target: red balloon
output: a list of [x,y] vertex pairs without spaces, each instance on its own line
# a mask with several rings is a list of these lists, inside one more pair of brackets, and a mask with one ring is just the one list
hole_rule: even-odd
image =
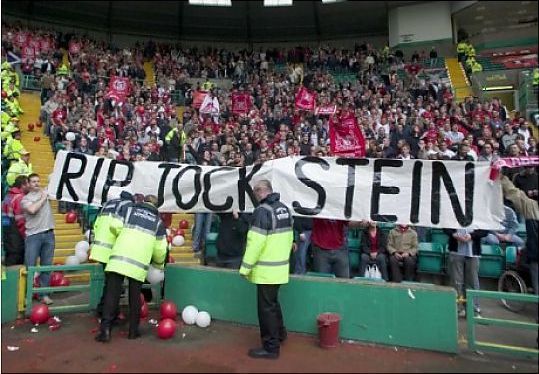
[[176,235],[179,235],[184,237],[185,239],[185,231],[183,229],[179,229],[178,231],[177,229]]
[[41,324],[47,322],[49,318],[49,309],[47,305],[43,304],[37,304],[32,307],[30,318],[31,322],[35,324]]
[[8,96],[7,92],[3,90],[1,92],[1,97],[3,98],[7,98]]
[[71,211],[66,214],[65,219],[66,223],[75,223],[77,219],[77,214],[75,212]]
[[34,129],[34,124],[30,123],[27,125],[29,131],[33,131]]
[[188,229],[189,225],[189,222],[186,220],[181,220],[179,223],[179,229]]
[[141,306],[140,314],[140,318],[144,318],[148,317],[149,311],[148,305],[145,301]]
[[177,316],[177,308],[174,302],[166,300],[161,303],[160,310],[161,318],[164,319],[169,319],[176,320]]
[[160,339],[168,339],[173,337],[176,331],[176,324],[174,320],[168,318],[164,318],[166,319],[163,319],[159,322],[157,330],[157,334]]
[[40,141],[40,137],[39,136],[35,136],[34,138],[34,142],[39,142]]
[[63,287],[68,286],[70,285],[70,281],[69,279],[62,276],[62,277],[58,285],[58,286]]
[[50,278],[50,286],[53,287],[60,286],[60,283],[61,281],[64,277],[62,273],[54,271],[54,272],[51,273]]

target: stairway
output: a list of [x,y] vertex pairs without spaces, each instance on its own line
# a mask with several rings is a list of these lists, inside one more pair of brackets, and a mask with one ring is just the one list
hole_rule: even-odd
[[[40,109],[40,102],[39,93],[33,93],[23,92],[21,96],[21,106],[25,109],[25,114],[21,116],[20,126],[21,130],[21,138],[24,145],[31,154],[31,162],[33,166],[33,171],[40,175],[43,187],[46,187],[47,181],[47,176],[53,172],[54,162],[54,155],[48,138],[43,133],[43,128],[35,127],[33,131],[28,131],[27,124],[36,122],[39,117]],[[82,240],[86,240],[78,223],[69,224],[65,222],[65,214],[58,213],[58,201],[50,200],[55,222],[55,233],[56,245],[53,263],[64,264],[67,257],[74,254],[74,250],[76,243]],[[178,228],[180,220],[187,220],[189,223],[189,229],[185,230],[185,241],[184,245],[180,247],[172,246],[170,253],[176,263],[180,263],[186,265],[193,265],[200,264],[200,260],[194,257],[192,251],[191,246],[192,240],[191,235],[191,231],[194,221],[194,214],[181,214],[173,214],[171,226]]]
[[[42,188],[46,188],[48,175],[53,172],[54,162],[54,155],[48,137],[42,133],[44,128],[35,127],[33,131],[28,130],[27,124],[37,122],[40,112],[41,107],[39,93],[33,93],[23,92],[21,96],[21,105],[26,112],[21,118],[20,124],[21,132],[21,140],[27,150],[31,153],[30,158],[33,167],[33,171],[40,175]],[[77,223],[71,224],[65,223],[65,215],[58,213],[58,201],[50,201],[55,222],[55,235],[56,245],[53,263],[57,263],[64,264],[67,257],[74,254],[74,249],[77,242],[85,239],[80,227]]]
[[465,97],[472,96],[472,91],[469,80],[467,78],[461,63],[458,62],[457,58],[446,58],[445,62],[451,84],[454,90],[457,103],[464,101]]
[[144,62],[144,70],[146,75],[145,80],[145,85],[150,87],[154,85],[155,81],[155,76],[154,65],[152,61],[148,61]]
[[170,254],[174,260],[175,263],[180,263],[184,265],[196,265],[201,264],[201,260],[194,257],[192,249],[192,229],[194,222],[194,214],[177,213],[172,215],[171,227],[178,228],[180,220],[185,220],[189,222],[189,228],[184,230],[185,234],[185,241],[183,245],[179,247],[171,245],[170,250]]

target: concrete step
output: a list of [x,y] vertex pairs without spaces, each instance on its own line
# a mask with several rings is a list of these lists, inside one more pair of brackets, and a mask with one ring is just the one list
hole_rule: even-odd
[[55,235],[55,239],[56,243],[63,242],[70,242],[68,243],[74,242],[76,243],[82,240],[86,240],[84,236],[85,235],[77,234],[67,234],[69,235],[63,234],[57,234]]

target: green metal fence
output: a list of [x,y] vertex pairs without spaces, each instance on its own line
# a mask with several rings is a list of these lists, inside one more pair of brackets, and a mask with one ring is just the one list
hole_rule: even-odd
[[[25,315],[29,316],[31,312],[32,298],[34,293],[80,292],[85,291],[89,291],[89,302],[87,303],[73,305],[49,306],[49,310],[56,313],[71,312],[88,312],[95,309],[99,302],[101,297],[105,278],[101,264],[82,264],[80,265],[57,265],[28,267],[26,275],[27,277],[25,303]],[[80,284],[67,286],[49,287],[34,287],[33,282],[34,276],[36,272],[52,272],[55,271],[66,271],[89,272],[90,275],[88,284]],[[152,301],[148,303],[149,308],[160,305],[162,298],[161,292],[162,290],[162,282],[155,284],[143,284],[142,289],[152,289]]]
[[535,295],[488,291],[472,290],[467,290],[467,298],[468,300],[466,313],[467,317],[467,324],[468,346],[471,350],[487,350],[495,352],[513,354],[537,359],[539,356],[539,349],[500,344],[498,343],[478,341],[476,339],[475,329],[476,325],[482,325],[533,330],[537,332],[539,324],[521,321],[510,320],[495,318],[487,318],[474,315],[474,303],[470,301],[476,298],[485,298],[499,300],[503,299],[520,301],[532,303],[539,303],[539,296]]
[[[34,266],[28,267],[27,272],[25,314],[28,317],[31,313],[32,299],[34,292],[45,293],[70,292],[81,291],[89,291],[89,303],[72,305],[52,306],[49,307],[50,311],[59,313],[66,312],[86,312],[95,309],[101,297],[103,286],[104,278],[101,264],[82,264],[80,265],[64,265]],[[82,284],[66,286],[50,287],[34,287],[33,282],[34,276],[36,272],[52,272],[54,271],[88,271],[90,275],[88,284]]]

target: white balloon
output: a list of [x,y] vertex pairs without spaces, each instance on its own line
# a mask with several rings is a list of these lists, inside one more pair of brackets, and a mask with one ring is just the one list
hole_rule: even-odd
[[81,249],[76,249],[75,251],[75,255],[81,264],[87,261],[88,259],[88,254],[85,250]]
[[163,141],[162,140],[158,140],[157,143],[160,147],[163,146]]
[[80,263],[80,262],[79,258],[75,255],[70,255],[72,256],[68,256],[65,261],[65,265],[79,265]]
[[199,312],[196,318],[196,322],[197,326],[204,328],[209,326],[211,322],[211,317],[209,313],[205,311],[200,311],[202,312]]
[[75,134],[76,133],[71,132],[67,132],[65,136],[66,140],[70,141],[74,141],[76,137]]
[[189,305],[184,308],[182,312],[182,318],[185,323],[189,325],[194,325],[197,318],[198,313],[198,309],[194,306],[193,305]]
[[81,251],[88,252],[90,248],[90,246],[88,242],[86,241],[80,241],[76,244],[75,249],[75,251],[79,250]]
[[175,246],[182,246],[185,242],[185,241],[184,237],[180,235],[175,235],[172,240],[172,244]]
[[152,266],[149,266],[149,269],[146,278],[150,284],[156,284],[164,280],[164,271],[156,268]]

